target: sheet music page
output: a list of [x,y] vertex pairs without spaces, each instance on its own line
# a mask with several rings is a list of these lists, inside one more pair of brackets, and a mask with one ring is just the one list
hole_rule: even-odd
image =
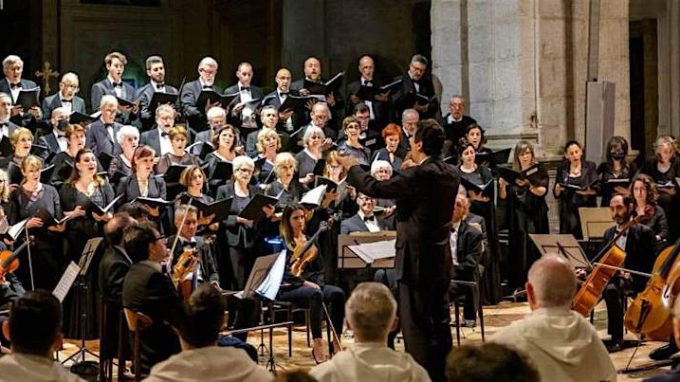
[[71,261],[66,269],[63,274],[59,282],[53,291],[53,295],[61,302],[62,302],[69,291],[73,283],[78,275],[80,271],[80,267],[72,261]]
[[286,250],[281,251],[267,276],[256,290],[256,293],[270,300],[275,300],[281,285],[285,271],[286,261]]
[[372,264],[376,260],[395,257],[395,249],[396,239],[391,240],[387,240],[348,246],[348,248],[359,256],[364,261],[368,264]]

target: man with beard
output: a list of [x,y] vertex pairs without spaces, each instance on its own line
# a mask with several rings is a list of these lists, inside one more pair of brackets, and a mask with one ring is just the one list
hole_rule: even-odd
[[147,130],[151,129],[154,122],[155,109],[151,110],[149,106],[155,92],[171,94],[174,95],[178,94],[178,90],[174,87],[165,83],[165,70],[162,56],[151,56],[146,59],[146,71],[150,81],[148,84],[139,89],[135,98],[140,100],[140,118],[142,125],[142,130]]

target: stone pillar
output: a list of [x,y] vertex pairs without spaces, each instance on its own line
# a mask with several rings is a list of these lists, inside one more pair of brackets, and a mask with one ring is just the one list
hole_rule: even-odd
[[431,33],[432,55],[432,72],[439,78],[443,85],[443,90],[441,102],[442,115],[447,115],[450,96],[458,94],[469,100],[469,84],[467,74],[468,70],[467,53],[467,19],[461,17],[462,8],[467,6],[467,0],[435,1],[431,2]]
[[302,66],[305,58],[312,55],[322,58],[326,57],[325,19],[325,6],[323,1],[311,0],[284,0],[282,4],[282,34],[281,65],[287,67],[293,72],[293,80],[303,78]]

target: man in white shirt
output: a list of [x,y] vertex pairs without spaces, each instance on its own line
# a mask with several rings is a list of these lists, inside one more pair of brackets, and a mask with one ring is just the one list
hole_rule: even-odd
[[52,294],[46,291],[39,290],[28,292],[16,300],[11,309],[9,320],[4,322],[2,326],[3,334],[12,341],[11,354],[0,358],[0,381],[30,381],[34,382],[49,381],[85,381],[75,375],[71,374],[52,358],[52,354],[63,344],[62,321],[62,313],[60,303]]
[[[67,146],[67,141],[64,130],[68,125],[70,112],[64,107],[57,107],[52,112],[50,122],[52,130],[48,133],[41,136],[38,140],[38,144],[45,146],[49,149],[49,152],[56,154],[66,150]],[[45,159],[48,153],[42,158]]]
[[408,353],[397,352],[387,347],[386,343],[388,334],[397,324],[396,311],[396,302],[389,289],[380,283],[366,282],[358,285],[353,291],[345,306],[348,327],[354,331],[355,342],[353,346],[335,355],[331,360],[317,366],[310,371],[310,375],[321,382],[350,381],[430,381],[428,374]]
[[605,347],[594,328],[584,317],[570,309],[572,297],[576,289],[576,277],[571,265],[565,260],[557,255],[546,255],[534,263],[529,271],[526,286],[528,301],[532,312],[524,318],[498,331],[492,341],[513,347],[527,355],[538,369],[541,380],[557,382],[566,381],[616,381],[616,371]]
[[376,199],[358,192],[356,201],[359,206],[359,211],[351,217],[342,221],[341,226],[341,234],[349,234],[353,232],[377,232],[386,229],[384,220],[378,219],[374,213],[374,210],[376,206]]
[[273,380],[273,376],[250,359],[245,351],[234,347],[217,347],[218,334],[225,322],[225,306],[221,294],[212,286],[208,284],[202,284],[192,295],[188,301],[186,308],[186,317],[183,323],[176,327],[180,337],[182,352],[154,366],[151,371],[149,377],[144,380],[149,382],[166,381],[197,381],[228,382],[269,381]]

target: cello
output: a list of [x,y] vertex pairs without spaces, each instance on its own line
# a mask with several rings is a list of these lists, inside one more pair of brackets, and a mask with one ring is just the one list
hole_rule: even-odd
[[643,291],[637,295],[634,301],[628,308],[624,317],[624,326],[630,331],[651,340],[666,341],[673,334],[672,313],[674,301],[680,290],[680,238],[675,244],[667,247],[660,252],[655,261],[653,269],[653,274]]
[[622,266],[625,260],[626,254],[622,249],[615,245],[616,241],[633,225],[642,220],[645,215],[639,215],[625,224],[619,233],[617,233],[595,258],[595,260],[602,258],[599,262],[595,262],[592,271],[572,300],[572,309],[577,312],[581,313],[584,317],[588,317],[599,301],[604,289],[607,285],[612,277],[620,270],[624,270]]

